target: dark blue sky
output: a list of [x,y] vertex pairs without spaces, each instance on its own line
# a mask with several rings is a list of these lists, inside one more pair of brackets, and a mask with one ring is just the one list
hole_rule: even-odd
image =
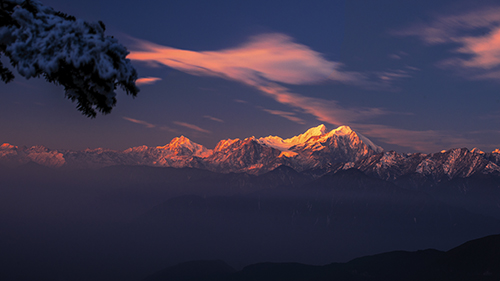
[[330,130],[340,125],[348,125],[387,150],[433,152],[454,147],[477,147],[487,152],[500,147],[500,91],[500,6],[490,1],[435,1],[128,1],[109,0],[95,1],[75,1],[47,0],[42,2],[56,9],[88,21],[102,20],[107,26],[106,34],[116,36],[132,52],[131,56],[141,78],[156,78],[154,83],[140,85],[141,91],[135,100],[119,92],[117,106],[110,115],[88,119],[75,110],[75,105],[65,99],[63,89],[39,79],[26,80],[18,75],[14,83],[1,85],[0,122],[0,143],[7,142],[18,146],[41,144],[51,148],[79,149],[101,147],[120,149],[141,145],[155,146],[167,144],[173,137],[183,135],[212,149],[219,139],[274,135],[291,137],[323,122]]

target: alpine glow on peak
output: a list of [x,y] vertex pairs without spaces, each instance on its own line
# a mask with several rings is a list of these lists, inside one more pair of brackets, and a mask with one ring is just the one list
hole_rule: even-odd
[[381,152],[384,150],[379,146],[375,145],[372,141],[358,133],[354,131],[348,126],[341,126],[327,133],[326,125],[322,124],[318,126],[311,128],[304,133],[287,139],[283,139],[277,136],[270,136],[261,138],[258,140],[261,144],[270,146],[279,150],[284,151],[288,151],[292,147],[298,145],[302,145],[306,143],[310,143],[325,142],[329,138],[336,136],[347,136],[352,134],[359,138],[367,145],[372,149],[377,152]]
[[[244,172],[258,174],[272,170],[282,165],[291,167],[299,171],[315,168],[323,168],[336,163],[353,162],[380,152],[381,148],[375,145],[369,140],[356,133],[346,126],[342,126],[327,133],[325,125],[319,125],[308,130],[302,134],[286,139],[276,136],[261,138],[249,137],[242,140],[238,139],[221,140],[213,150],[193,142],[184,136],[176,137],[168,144],[164,146],[150,147],[144,145],[120,151],[105,149],[99,149],[78,151],[39,149],[35,147],[28,149],[16,149],[9,145],[3,145],[6,149],[0,151],[0,162],[18,166],[32,161],[47,166],[75,168],[95,168],[114,165],[141,165],[182,168],[187,167],[205,169],[222,173],[235,172]],[[43,159],[49,157],[53,159],[56,154],[58,160],[56,164],[53,160]]]

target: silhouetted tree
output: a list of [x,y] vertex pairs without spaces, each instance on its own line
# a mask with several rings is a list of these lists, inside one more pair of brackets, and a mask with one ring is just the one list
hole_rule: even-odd
[[[21,76],[27,78],[43,76],[46,80],[64,86],[66,98],[77,102],[77,107],[86,117],[96,117],[96,111],[106,114],[111,112],[112,108],[116,103],[116,95],[115,91],[118,85],[128,94],[136,96],[139,90],[136,86],[137,73],[127,58],[128,50],[113,37],[104,35],[105,27],[102,22],[90,23],[52,9],[35,0],[0,0],[0,55],[9,58],[11,64]],[[14,79],[13,73],[0,62],[0,77],[6,84]]]

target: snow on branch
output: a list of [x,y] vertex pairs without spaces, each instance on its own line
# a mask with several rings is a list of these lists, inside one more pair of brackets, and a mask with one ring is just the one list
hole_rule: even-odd
[[[135,84],[137,73],[127,58],[128,50],[113,37],[104,35],[105,26],[102,22],[90,23],[54,10],[35,0],[0,0],[0,56],[4,55],[9,58],[13,67],[17,69],[18,73],[26,78],[43,76],[46,80],[64,86],[66,97],[77,102],[77,109],[89,117],[96,117],[96,111],[105,114],[110,113],[116,102],[116,95],[115,91],[118,85],[127,93],[135,97],[139,90]],[[0,60],[0,77],[6,84],[15,78],[8,68],[4,67]]]

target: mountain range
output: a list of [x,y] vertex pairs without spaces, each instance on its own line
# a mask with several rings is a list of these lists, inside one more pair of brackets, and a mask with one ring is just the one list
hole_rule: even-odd
[[[365,137],[344,126],[328,132],[323,124],[288,140],[274,136],[220,141],[214,149],[208,149],[183,137],[174,138],[168,145],[157,147],[140,146],[120,151],[99,148],[79,151],[53,150],[41,146],[21,147],[5,144],[0,146],[0,257],[5,269],[0,273],[0,280],[113,280],[136,281],[162,269],[186,261],[222,259],[236,269],[262,262],[295,262],[303,265],[279,265],[259,264],[235,273],[236,280],[262,280],[258,272],[293,272],[296,268],[326,270],[332,262],[346,262],[358,257],[396,250],[413,251],[430,248],[442,251],[469,240],[500,232],[500,195],[499,150],[487,154],[476,149],[457,148],[430,154],[384,151]],[[377,264],[352,262],[342,265],[332,265],[348,276],[344,280],[433,280],[404,278],[421,269],[411,266],[412,260],[441,262],[449,254],[436,251],[426,251],[429,255],[394,253],[372,260]],[[407,275],[402,265],[389,279],[374,271],[378,265],[390,269],[396,260],[410,265]],[[223,263],[208,264],[208,270],[230,270]],[[435,280],[447,280],[438,272]],[[374,278],[361,279],[365,272]]]
[[224,173],[236,173],[263,174],[283,165],[288,166],[299,172],[307,171],[320,175],[341,169],[355,168],[382,179],[394,181],[404,177],[424,178],[439,181],[443,179],[462,178],[475,174],[500,175],[500,149],[488,154],[476,149],[457,148],[430,154],[418,153],[399,153],[392,151],[386,152],[367,138],[344,125],[328,132],[323,124],[308,130],[302,134],[286,139],[276,136],[256,138],[234,139],[221,140],[214,149],[209,149],[182,136],[174,138],[168,145],[153,147],[143,146],[133,147],[122,151],[100,148],[77,151],[71,150],[53,150],[42,146],[20,147],[5,143],[0,146],[0,164],[14,166],[33,162],[46,166],[60,168],[98,168],[119,165],[139,165],[181,168],[189,167]]

